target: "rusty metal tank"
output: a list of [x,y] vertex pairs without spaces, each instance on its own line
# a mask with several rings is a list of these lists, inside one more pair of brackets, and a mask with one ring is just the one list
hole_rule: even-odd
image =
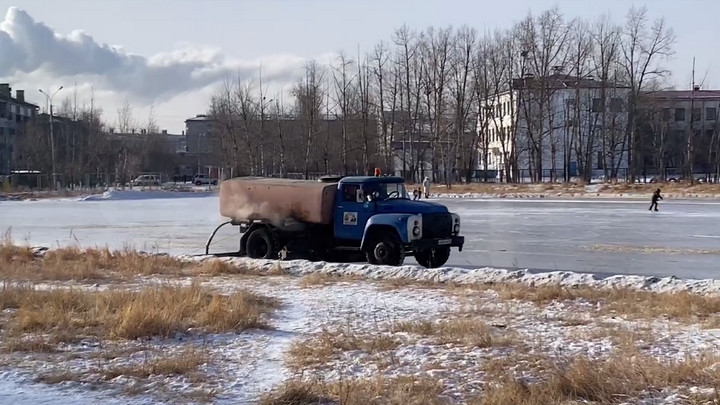
[[238,221],[255,220],[261,219],[273,222],[279,222],[290,218],[299,221],[318,224],[331,224],[337,186],[337,182],[321,182],[315,181],[243,177],[229,179],[222,182],[220,186],[220,212],[222,216]]

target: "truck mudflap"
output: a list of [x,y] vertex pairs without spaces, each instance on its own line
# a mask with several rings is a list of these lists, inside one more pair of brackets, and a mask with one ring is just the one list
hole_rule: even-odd
[[458,247],[459,251],[462,251],[464,243],[465,238],[462,236],[452,236],[454,237],[444,238],[422,239],[412,241],[410,245],[413,250],[422,250],[430,248],[443,247],[447,246],[450,247]]

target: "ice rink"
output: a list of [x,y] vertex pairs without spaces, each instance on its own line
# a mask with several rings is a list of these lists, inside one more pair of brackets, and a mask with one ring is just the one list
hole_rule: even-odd
[[[607,274],[630,274],[664,276],[674,275],[685,278],[714,278],[720,276],[720,203],[704,201],[663,201],[660,212],[648,212],[648,202],[632,200],[507,200],[446,199],[437,200],[461,215],[466,245],[463,253],[453,252],[448,265],[460,267],[480,267],[527,268],[540,271],[561,270]],[[55,200],[0,202],[0,232],[10,231],[15,241],[48,246],[75,244],[91,247],[132,248],[176,254],[201,254],[210,232],[223,220],[218,214],[218,198],[214,195],[181,198],[124,199],[95,201]],[[237,242],[237,229],[228,228],[217,237],[220,242],[212,247],[217,251],[233,249]]]

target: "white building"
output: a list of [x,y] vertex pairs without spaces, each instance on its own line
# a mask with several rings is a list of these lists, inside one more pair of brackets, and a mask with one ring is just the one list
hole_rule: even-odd
[[587,78],[580,78],[559,74],[542,78],[528,77],[513,80],[513,89],[495,95],[481,102],[477,130],[482,134],[479,149],[479,170],[489,170],[499,180],[506,180],[509,174],[517,180],[565,180],[582,175],[624,176],[627,166],[627,146],[624,141],[627,121],[627,99],[630,89]]

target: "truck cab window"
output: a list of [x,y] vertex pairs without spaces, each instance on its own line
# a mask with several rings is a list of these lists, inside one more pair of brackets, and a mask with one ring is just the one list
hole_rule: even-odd
[[343,201],[346,202],[357,202],[357,193],[359,189],[359,185],[355,185],[350,184],[343,186]]

